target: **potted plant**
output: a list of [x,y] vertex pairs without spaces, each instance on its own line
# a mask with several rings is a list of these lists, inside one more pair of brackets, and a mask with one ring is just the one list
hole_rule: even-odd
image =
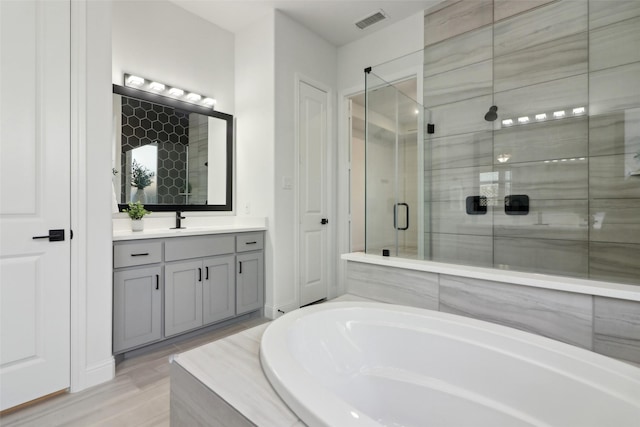
[[134,200],[141,202],[145,202],[144,188],[150,185],[155,174],[154,172],[150,170],[145,166],[139,163],[134,159],[132,163],[131,172],[131,186],[138,188]]
[[124,209],[123,212],[126,212],[132,220],[131,223],[132,231],[143,231],[144,227],[143,217],[147,214],[150,214],[151,212],[146,210],[143,204],[139,202],[128,204],[128,209]]

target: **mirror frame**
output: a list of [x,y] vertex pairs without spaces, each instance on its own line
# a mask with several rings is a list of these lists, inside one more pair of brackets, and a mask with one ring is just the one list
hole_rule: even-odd
[[[233,211],[233,160],[234,156],[233,145],[233,115],[216,111],[213,109],[182,101],[158,94],[156,94],[133,88],[121,86],[113,84],[113,94],[129,97],[173,108],[212,117],[226,121],[226,191],[225,205],[188,205],[166,204],[145,204],[145,208],[153,212],[184,211]],[[128,204],[118,203],[119,212],[128,207]]]

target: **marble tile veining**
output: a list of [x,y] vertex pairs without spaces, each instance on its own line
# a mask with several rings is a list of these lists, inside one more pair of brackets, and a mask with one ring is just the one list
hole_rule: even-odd
[[508,163],[516,163],[546,160],[578,158],[587,156],[588,134],[588,121],[586,117],[568,119],[528,124],[524,126],[516,126],[503,128],[494,132],[494,152],[496,156],[493,160],[496,165],[500,163],[497,159],[497,155],[502,154],[510,155]]
[[432,118],[432,123],[436,123],[436,128],[434,137],[439,137],[455,135],[481,131],[490,131],[492,128],[492,124],[484,119],[484,115],[491,105],[493,105],[493,100],[491,95],[487,95],[463,101],[451,103],[436,107],[431,108]]
[[640,304],[636,302],[602,297],[595,297],[594,302],[594,351],[613,357],[640,364]]
[[616,0],[612,1],[606,0],[589,0],[589,26],[591,30],[627,19],[640,16],[640,2],[636,0]]
[[495,171],[500,175],[500,198],[512,194],[521,194],[528,195],[530,199],[549,199],[554,200],[569,199],[586,200],[588,196],[587,180],[588,176],[588,163],[586,158],[562,161],[536,162],[498,165],[494,166]]
[[470,215],[466,213],[466,206],[458,201],[444,201],[440,202],[431,202],[430,206],[431,224],[433,233],[461,234],[468,235],[479,235],[490,236],[492,233],[492,207],[489,207],[488,212],[483,215]]
[[528,215],[506,215],[504,209],[494,208],[493,213],[494,235],[501,237],[546,239],[578,240],[586,241],[588,237],[588,200],[543,200],[531,199],[530,208]]
[[546,5],[535,10],[498,22],[494,26],[494,53],[496,57],[560,38],[587,31],[587,1],[561,1]]
[[493,4],[492,0],[478,0],[476,1],[461,1],[432,13],[428,13],[424,19],[424,45],[428,46],[438,42],[492,23],[493,15]]
[[616,155],[591,157],[589,164],[589,197],[596,199],[631,198],[640,199],[640,158],[635,157],[632,153]]
[[482,167],[456,168],[437,170],[432,171],[430,181],[425,182],[425,185],[431,185],[431,194],[430,196],[432,201],[453,201],[460,204],[461,209],[465,209],[465,199],[469,196],[477,196],[482,195],[487,196],[489,191],[493,190],[492,184],[494,184],[494,174],[489,166]]
[[492,61],[488,60],[444,73],[425,78],[423,87],[424,93],[424,104],[428,109],[438,105],[447,104],[484,95],[491,95],[493,91],[492,65]]
[[589,35],[589,70],[593,72],[599,70],[640,61],[640,17],[626,20],[591,31]]
[[547,239],[494,237],[494,263],[496,267],[522,271],[586,278],[588,274],[588,243],[584,240],[557,240]]
[[491,267],[493,260],[493,240],[491,236],[464,235],[462,234],[444,234],[432,233],[431,236],[433,261],[443,262],[476,266]]
[[488,60],[492,59],[493,35],[492,28],[489,26],[466,33],[436,44],[429,46],[424,49],[424,77],[427,77]]
[[[575,107],[585,107],[588,103],[588,79],[587,74],[575,76],[523,87],[503,92],[499,92],[494,95],[495,105],[500,106],[498,111],[500,120],[508,118],[515,120],[522,116],[528,116],[530,120],[534,120],[535,114],[542,113],[550,114],[557,110],[564,110]],[[499,125],[498,121],[494,122]]]
[[588,41],[586,31],[532,46],[501,56],[495,56],[494,61],[494,90],[498,92],[586,73],[588,72]]
[[261,368],[258,356],[261,337],[268,324],[264,324],[242,332],[220,341],[214,342],[190,351],[180,354],[174,362],[178,364],[201,382],[237,411],[242,414],[254,424],[262,426],[289,426],[298,421],[298,417],[284,404],[273,390]]
[[437,274],[414,271],[402,271],[403,279],[401,283],[396,279],[399,272],[396,268],[362,264],[358,263],[348,263],[346,288],[348,293],[374,299],[378,301],[394,303],[429,309],[438,309],[438,283]]
[[589,246],[589,260],[590,278],[601,280],[614,280],[619,282],[640,285],[640,249],[640,245],[635,244],[591,242]]
[[454,136],[428,139],[427,142],[428,147],[425,151],[425,169],[438,169],[468,167],[479,166],[488,166],[492,164],[492,132],[475,132]]
[[591,116],[589,119],[589,155],[593,156],[617,154],[630,153],[640,153],[640,106],[637,108],[632,108],[603,115]]
[[531,332],[589,349],[592,347],[591,321],[592,315],[592,297],[587,295],[499,283],[467,278],[442,275],[440,279],[440,311],[463,315],[501,324]]
[[590,240],[593,242],[607,242],[640,244],[640,199],[591,199],[589,207],[590,211],[591,223]]
[[509,17],[549,3],[556,0],[494,0],[494,20],[498,21]]
[[589,111],[591,115],[596,115],[632,108],[638,108],[640,105],[640,73],[640,62],[635,63],[593,72],[589,74]]

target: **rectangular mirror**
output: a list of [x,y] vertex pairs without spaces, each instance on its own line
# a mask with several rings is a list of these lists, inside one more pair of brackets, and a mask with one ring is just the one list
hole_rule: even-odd
[[112,158],[114,192],[121,211],[130,202],[141,201],[150,211],[194,211],[198,210],[215,211],[232,211],[233,147],[233,116],[212,109],[132,88],[113,85],[114,128]]

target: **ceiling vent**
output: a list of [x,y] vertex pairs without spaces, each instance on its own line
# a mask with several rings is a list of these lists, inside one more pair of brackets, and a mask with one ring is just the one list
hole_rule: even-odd
[[386,13],[381,9],[371,14],[354,23],[358,28],[362,30],[370,26],[387,18]]

